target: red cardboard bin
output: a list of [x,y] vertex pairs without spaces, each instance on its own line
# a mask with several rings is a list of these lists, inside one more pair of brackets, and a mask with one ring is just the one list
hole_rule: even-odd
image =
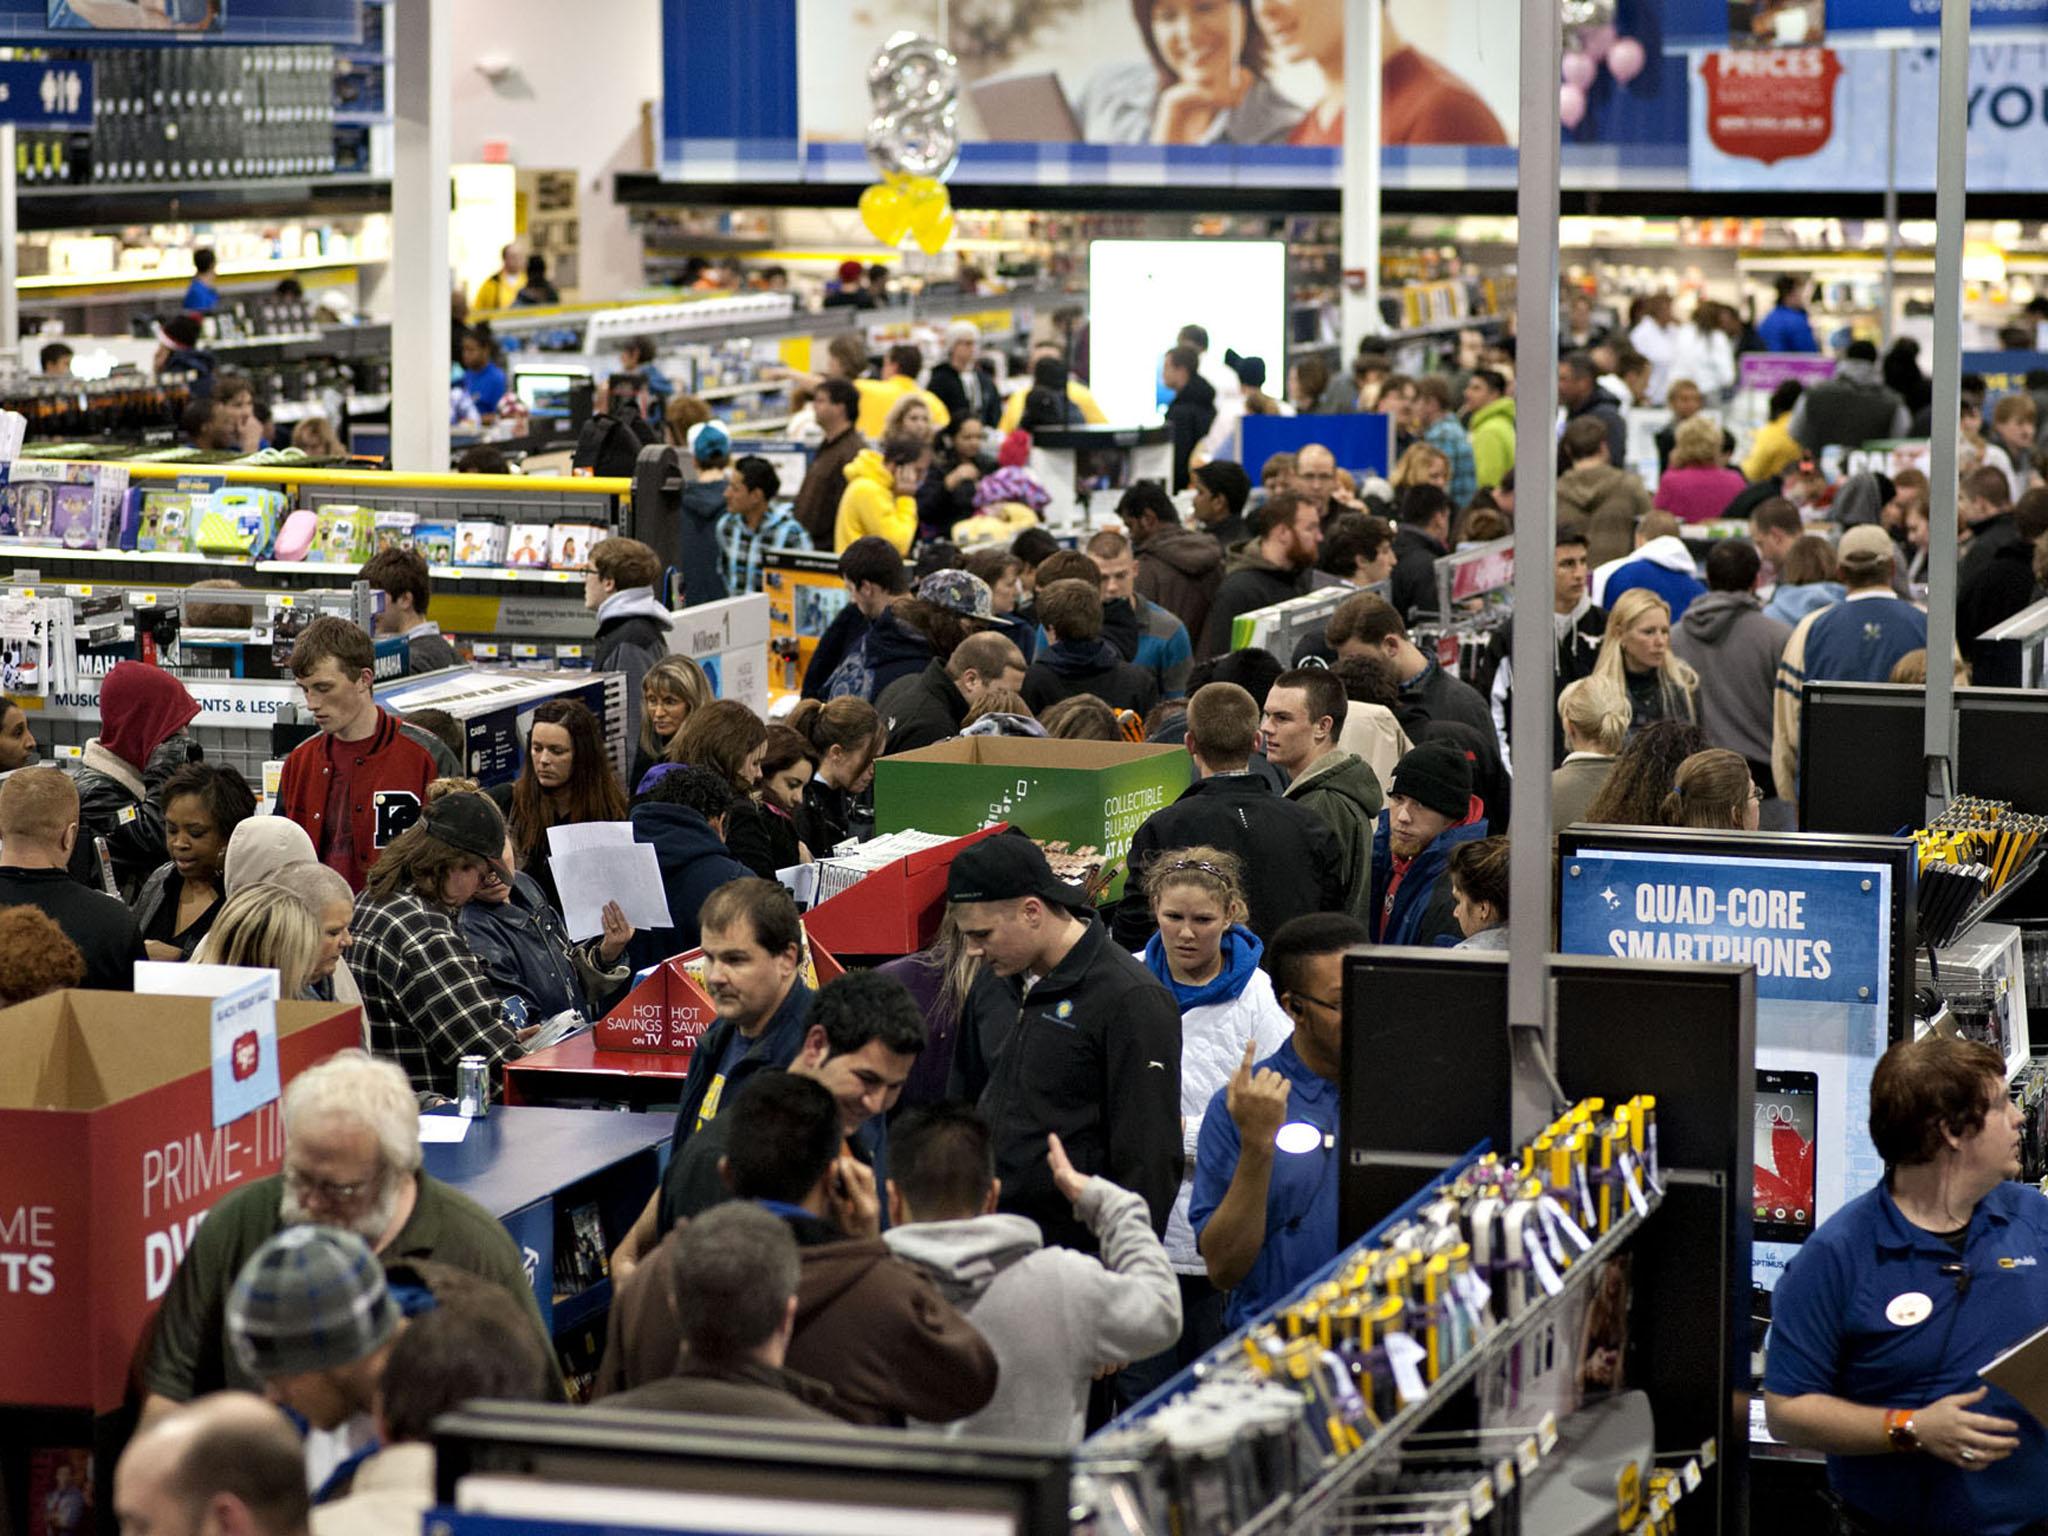
[[[613,1011],[595,1025],[592,1031],[597,1049],[607,1051],[678,1054],[686,1058],[717,1017],[717,1010],[701,984],[704,950],[697,948],[663,962],[646,976]],[[844,967],[814,938],[808,938],[803,978],[813,990],[844,973]]]
[[[285,1140],[278,1101],[217,1129],[212,1122],[210,998],[150,996],[145,1017],[131,994],[63,990],[0,1012],[0,1140],[0,1358],[0,1402],[110,1412],[123,1403],[132,1355],[204,1212],[234,1189],[279,1170]],[[361,1043],[359,1011],[333,1004],[292,1002],[277,1007],[280,1083],[338,1050]]]
[[1008,823],[998,823],[940,845],[917,852],[875,870],[857,884],[811,909],[803,920],[814,937],[841,954],[902,956],[919,951],[935,940],[944,910],[950,865],[963,849],[990,835],[1007,830]]

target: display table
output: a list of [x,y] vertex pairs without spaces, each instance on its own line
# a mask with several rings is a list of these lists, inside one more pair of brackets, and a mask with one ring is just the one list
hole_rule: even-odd
[[[521,1107],[574,1105],[640,1111],[679,1105],[690,1058],[688,1054],[616,1051],[599,1048],[593,1031],[586,1031],[564,1042],[504,1064],[505,1102],[517,1112],[529,1112]],[[663,1136],[670,1129],[667,1117],[660,1117]]]
[[462,1142],[425,1144],[422,1149],[425,1171],[475,1201],[504,1225],[520,1250],[545,1322],[560,1348],[567,1333],[601,1321],[609,1306],[611,1289],[608,1277],[566,1296],[556,1294],[557,1252],[575,1245],[577,1213],[594,1208],[606,1255],[623,1235],[658,1184],[668,1156],[671,1123],[665,1117],[503,1105],[471,1124]]

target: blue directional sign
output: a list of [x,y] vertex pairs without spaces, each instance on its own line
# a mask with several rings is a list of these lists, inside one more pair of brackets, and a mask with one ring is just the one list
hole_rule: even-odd
[[0,61],[0,122],[31,128],[90,127],[93,119],[92,69],[82,62],[34,62]]

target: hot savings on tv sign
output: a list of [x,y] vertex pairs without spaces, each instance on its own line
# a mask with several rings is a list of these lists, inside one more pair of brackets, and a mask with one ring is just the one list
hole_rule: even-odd
[[1707,91],[1706,123],[1709,139],[1723,153],[1773,164],[1784,159],[1817,153],[1833,135],[1835,84],[1843,69],[1831,49],[1751,49],[1707,53],[1700,67]]

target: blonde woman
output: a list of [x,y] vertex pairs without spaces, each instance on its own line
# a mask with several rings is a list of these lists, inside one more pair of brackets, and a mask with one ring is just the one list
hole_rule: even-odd
[[1137,957],[1174,997],[1182,1017],[1181,1097],[1185,1160],[1182,1182],[1166,1230],[1165,1245],[1181,1284],[1184,1324],[1179,1346],[1135,1365],[1128,1390],[1148,1390],[1219,1342],[1223,1332],[1224,1294],[1210,1284],[1189,1217],[1196,1149],[1204,1115],[1243,1062],[1268,1058],[1292,1038],[1292,1022],[1279,1004],[1270,978],[1260,966],[1264,946],[1247,926],[1242,864],[1235,855],[1207,845],[1160,852],[1141,874],[1156,928]]
[[1660,812],[1665,826],[1697,829],[1757,831],[1764,792],[1755,785],[1748,763],[1742,756],[1728,749],[1710,749],[1690,755],[1680,763],[1671,792],[1665,795]]
[[981,969],[981,960],[963,943],[956,914],[949,906],[942,916],[936,937],[930,947],[877,967],[878,971],[905,984],[926,1018],[927,1042],[903,1087],[899,1105],[904,1110],[943,1102],[948,1096],[948,1081],[956,1046],[961,1011]]
[[652,665],[643,677],[641,725],[629,787],[637,792],[647,772],[657,763],[666,760],[669,746],[692,712],[709,703],[714,696],[709,680],[697,662],[685,656],[669,655]]
[[322,950],[319,925],[298,896],[279,885],[259,883],[241,888],[225,901],[193,956],[194,963],[252,967],[277,971],[280,999],[291,1000],[305,996]]
[[1417,442],[1411,445],[1398,461],[1390,480],[1391,487],[1397,492],[1411,485],[1425,484],[1447,490],[1451,475],[1450,459],[1442,451],[1426,443]]
[[1718,519],[1747,485],[1741,474],[1725,464],[1722,427],[1703,413],[1685,419],[1677,425],[1670,465],[1660,479],[1653,507],[1673,513],[1683,523],[1698,523]]
[[1636,587],[1624,591],[1611,605],[1604,638],[1592,674],[1624,694],[1631,712],[1630,734],[1653,721],[1671,718],[1697,723],[1698,673],[1672,653],[1670,610],[1664,599],[1648,588]]
[[1561,828],[1586,819],[1586,811],[1606,781],[1630,730],[1631,710],[1627,697],[1606,680],[1590,676],[1572,682],[1561,691],[1557,705],[1567,752],[1564,763],[1552,773],[1552,826]]

